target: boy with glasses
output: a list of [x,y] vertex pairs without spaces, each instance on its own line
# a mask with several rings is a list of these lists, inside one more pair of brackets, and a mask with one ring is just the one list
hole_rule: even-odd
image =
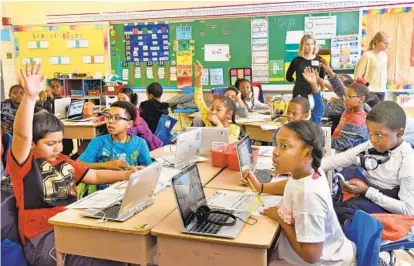
[[[145,140],[135,135],[126,133],[136,119],[136,107],[129,102],[123,101],[118,101],[113,103],[108,111],[104,115],[108,132],[109,134],[95,137],[88,145],[84,153],[82,153],[78,159],[80,163],[91,169],[100,169],[123,170],[135,166],[145,166],[151,164],[150,152]],[[97,190],[96,186],[89,186],[82,184],[79,196],[83,197]],[[97,189],[105,188],[105,185],[101,185]]]

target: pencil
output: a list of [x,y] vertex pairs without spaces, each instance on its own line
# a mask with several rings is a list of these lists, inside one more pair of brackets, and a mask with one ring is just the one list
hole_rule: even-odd
[[259,195],[255,188],[248,177],[247,176],[247,180],[250,186],[253,190],[254,191],[256,196],[260,203],[261,203],[262,207],[264,207],[264,203],[262,199]]

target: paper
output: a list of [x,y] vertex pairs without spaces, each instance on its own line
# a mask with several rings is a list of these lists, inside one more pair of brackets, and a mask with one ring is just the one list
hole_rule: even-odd
[[90,64],[92,61],[92,57],[90,56],[82,56],[82,63],[86,64]]
[[177,52],[177,65],[191,65],[192,63],[192,53],[188,51],[184,52]]
[[33,63],[34,63],[38,64],[42,62],[42,58],[33,58]]
[[94,56],[94,63],[104,63],[104,56]]
[[268,19],[252,19],[251,24],[252,60],[252,82],[258,82],[267,83],[269,80],[269,68],[268,63],[269,59],[268,42]]
[[37,42],[35,41],[30,41],[32,42],[28,42],[28,48],[31,49],[36,49],[37,47]]
[[31,64],[31,58],[22,58],[21,61],[22,66],[26,65],[27,63],[30,64]]
[[177,81],[177,71],[176,67],[170,67],[170,81]]
[[163,67],[159,67],[158,70],[158,78],[161,79],[165,79],[165,68]]
[[286,39],[285,43],[288,44],[300,44],[301,38],[303,37],[304,33],[304,31],[287,31],[286,34]]
[[66,45],[67,43],[67,48],[75,48],[76,46],[76,41],[74,40],[67,40]]
[[70,64],[70,57],[66,56],[62,57],[60,57],[60,64]]
[[285,79],[284,65],[284,61],[281,59],[277,60],[270,60],[269,63],[269,81],[284,81]]
[[223,68],[210,68],[210,82],[212,86],[220,85],[224,85],[224,73]]
[[222,62],[229,61],[230,59],[230,49],[229,44],[205,44],[204,47],[204,61],[211,62]]
[[49,60],[49,64],[54,65],[60,64],[59,63],[59,57],[50,57]]
[[259,146],[259,156],[273,157],[271,156],[273,156],[273,152],[275,148],[274,146]]
[[153,73],[153,68],[151,67],[146,67],[146,76],[148,79],[152,79],[154,78]]
[[279,122],[268,122],[270,123],[265,123],[260,126],[262,130],[275,130],[281,127],[283,125]]
[[84,48],[88,47],[88,40],[79,40],[79,46],[80,48]]
[[179,170],[171,167],[163,167],[154,192],[154,196],[158,194],[170,186],[171,186],[171,181],[172,177],[179,173]]
[[39,42],[40,48],[45,49],[49,47],[49,42],[47,41],[41,41]]
[[205,86],[209,85],[209,69],[205,68],[203,68],[202,77],[202,85]]
[[192,39],[192,27],[190,26],[177,26],[176,29],[176,40],[188,40]]
[[336,36],[332,38],[331,43],[331,65],[334,70],[341,69],[354,69],[355,66],[360,57],[360,53],[359,49],[360,45],[360,39],[358,34],[353,34],[355,35]]
[[250,192],[230,191],[219,190],[211,197],[207,201],[209,206],[212,206],[231,210],[244,211],[250,211],[254,215],[259,215],[264,209],[280,205],[283,197],[281,196],[260,195],[260,200],[254,192]]
[[305,18],[305,34],[309,34],[313,35],[316,39],[330,39],[336,36],[337,21],[337,17],[335,16],[308,16],[306,17]]
[[126,68],[122,70],[122,80],[123,80],[127,81],[128,79],[129,74],[129,70]]
[[1,29],[0,35],[1,37],[1,42],[10,42],[11,40],[11,34],[10,29]]
[[136,67],[135,69],[134,78],[136,79],[140,79],[141,77],[141,68],[140,67]]

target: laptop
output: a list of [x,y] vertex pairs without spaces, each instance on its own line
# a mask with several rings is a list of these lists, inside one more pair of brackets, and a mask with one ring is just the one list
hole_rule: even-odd
[[[159,176],[160,176],[163,164],[160,162],[155,162],[141,170],[134,173],[130,176],[123,198],[107,207],[106,208],[98,209],[91,208],[84,211],[83,216],[87,217],[96,218],[112,221],[117,221],[122,222],[126,220],[149,206],[153,203],[153,194],[158,181]],[[118,187],[125,185],[126,184],[122,182],[117,187],[109,189],[122,189]]]
[[[229,129],[227,128],[207,127],[203,127],[202,130],[202,138],[201,142],[200,155],[204,157],[209,158],[211,157],[211,152],[210,152],[213,146],[213,143],[229,143]],[[199,128],[197,127],[187,127],[186,126],[185,131],[189,131]]]
[[54,114],[57,118],[61,119],[66,118],[68,109],[68,105],[69,106],[71,102],[71,98],[67,97],[65,98],[59,98],[54,100]]
[[273,177],[274,170],[272,165],[268,163],[264,163],[259,165],[254,165],[253,155],[251,145],[251,141],[248,135],[244,136],[236,145],[236,150],[238,158],[240,171],[241,175],[242,175],[244,171],[249,170],[253,170],[256,177],[260,183],[270,183]]
[[185,167],[194,162],[202,161],[206,161],[207,159],[200,156],[200,152],[202,135],[202,128],[194,128],[196,129],[186,132],[182,133],[177,136],[175,156],[165,156],[156,159],[161,160],[174,167],[174,168],[181,169]]
[[90,118],[85,118],[82,116],[83,114],[84,101],[83,100],[77,101],[79,100],[75,100],[70,103],[68,110],[68,121],[77,122],[82,122],[89,121],[92,119]]
[[[196,211],[200,206],[207,205],[207,201],[205,196],[197,166],[196,164],[192,164],[184,169],[172,178],[172,186],[182,222],[182,228],[181,232],[190,234],[229,238],[236,238],[243,226],[250,216],[250,212],[246,211],[238,211],[222,209],[211,209],[215,211],[220,211],[232,214],[237,217],[235,224],[231,226],[217,225],[207,221],[201,222],[203,223],[198,222],[195,215]],[[230,218],[226,215],[216,214],[209,214],[208,219],[215,221],[227,222]]]

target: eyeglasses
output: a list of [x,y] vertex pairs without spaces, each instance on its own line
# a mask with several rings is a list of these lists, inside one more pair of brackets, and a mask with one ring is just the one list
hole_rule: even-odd
[[350,96],[346,95],[344,95],[342,96],[344,100],[348,100],[349,99],[359,97],[363,97],[360,95],[354,95]]
[[120,120],[129,121],[131,120],[129,119],[121,116],[115,115],[117,116],[113,116],[107,113],[103,114],[106,121],[111,121],[111,120],[115,122],[119,122]]

